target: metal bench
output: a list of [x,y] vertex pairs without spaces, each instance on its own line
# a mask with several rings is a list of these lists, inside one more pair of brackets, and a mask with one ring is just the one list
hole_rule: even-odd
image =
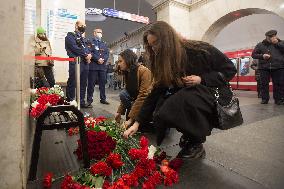
[[28,180],[31,181],[35,180],[37,171],[37,167],[39,156],[39,152],[40,148],[41,138],[43,130],[64,129],[68,129],[72,127],[79,127],[80,137],[82,144],[83,158],[84,168],[90,168],[90,162],[88,154],[87,140],[84,121],[84,117],[82,113],[75,107],[70,105],[61,105],[59,106],[49,106],[38,118],[36,122],[36,129],[35,131],[32,152],[31,161]]

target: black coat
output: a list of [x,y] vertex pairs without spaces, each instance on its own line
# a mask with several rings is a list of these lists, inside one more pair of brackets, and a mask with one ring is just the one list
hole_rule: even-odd
[[[231,93],[229,89],[226,85],[227,82],[233,78],[236,73],[236,69],[232,62],[221,52],[213,46],[206,47],[207,53],[190,49],[186,49],[188,57],[188,63],[186,66],[186,75],[196,75],[200,76],[202,80],[201,84],[193,87],[186,87],[179,89],[173,90],[172,95],[168,95],[171,90],[162,86],[155,86],[145,101],[142,107],[137,120],[141,124],[145,124],[150,121],[154,112],[154,121],[160,124],[156,124],[157,128],[158,139],[157,143],[160,144],[164,136],[165,127],[173,127],[182,132],[197,137],[202,137],[210,135],[212,129],[215,125],[216,121],[215,97],[214,97],[212,88],[217,87],[221,89],[221,98],[229,95],[231,99]],[[229,100],[223,98],[224,102]]]
[[[259,71],[260,70],[277,69],[284,68],[284,41],[278,40],[280,41],[276,44],[269,43],[267,40],[263,40],[263,41],[257,44],[253,52],[252,53],[252,58],[257,59],[259,60],[258,67]],[[267,60],[264,60],[263,58],[263,54],[270,54],[271,56],[271,58]]]

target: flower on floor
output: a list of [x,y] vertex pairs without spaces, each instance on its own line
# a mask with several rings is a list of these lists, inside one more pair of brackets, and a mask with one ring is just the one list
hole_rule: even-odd
[[46,189],[47,189],[51,188],[52,184],[52,180],[53,174],[52,173],[49,173],[45,174],[45,176],[43,182],[43,187]]
[[[181,165],[181,161],[177,160],[170,161],[166,159],[166,153],[160,151],[153,145],[150,146],[148,138],[144,136],[139,137],[138,134],[125,140],[122,135],[123,129],[114,122],[103,117],[99,118],[85,118],[86,129],[87,131],[88,151],[90,158],[92,161],[90,168],[82,170],[74,176],[66,175],[61,184],[61,189],[85,188],[120,189],[128,189],[136,187],[139,187],[143,189],[153,189],[162,184],[165,186],[171,186],[179,181],[177,170]],[[81,141],[78,139],[78,146],[75,152],[79,159],[82,159],[82,150]]]

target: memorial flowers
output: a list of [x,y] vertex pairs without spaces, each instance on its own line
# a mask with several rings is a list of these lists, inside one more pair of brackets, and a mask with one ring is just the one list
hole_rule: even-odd
[[[92,161],[90,168],[82,170],[73,176],[67,174],[61,184],[61,189],[69,189],[78,188],[91,189],[95,188],[110,189],[128,189],[138,187],[144,189],[155,189],[158,185],[171,186],[179,181],[178,170],[182,164],[182,160],[176,159],[171,161],[166,159],[166,153],[162,152],[150,143],[147,137],[137,135],[126,140],[122,136],[123,128],[119,127],[115,122],[102,117],[95,118],[91,117],[85,118],[85,122],[87,131],[88,149],[89,156]],[[80,161],[82,158],[82,150],[81,141],[77,140],[78,146],[75,153]]]
[[43,87],[36,89],[31,89],[31,100],[30,105],[31,103],[30,111],[30,115],[34,118],[36,118],[43,113],[44,110],[49,106],[53,106],[65,104],[69,104],[72,105],[77,106],[77,105],[76,101],[72,101],[68,103],[64,100],[64,93],[62,89],[59,85],[53,85],[55,86],[51,88]]

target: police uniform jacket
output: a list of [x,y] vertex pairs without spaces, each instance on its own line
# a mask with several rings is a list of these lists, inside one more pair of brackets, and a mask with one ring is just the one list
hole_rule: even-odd
[[66,37],[65,38],[65,48],[69,57],[81,57],[81,61],[85,63],[86,63],[85,57],[90,53],[86,45],[85,41],[80,32],[68,32]]
[[[107,46],[105,42],[100,40],[96,38],[92,38],[91,41],[92,45],[91,43],[92,60],[89,66],[89,70],[101,70],[106,71],[107,67],[106,66],[107,61],[109,57],[109,51]],[[98,64],[98,60],[101,58],[104,59],[104,63],[102,64]]]

